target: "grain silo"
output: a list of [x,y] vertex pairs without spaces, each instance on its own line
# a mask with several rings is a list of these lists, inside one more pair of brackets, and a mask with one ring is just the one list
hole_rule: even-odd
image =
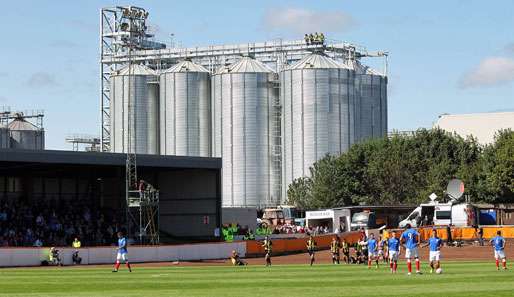
[[358,128],[358,141],[370,138],[383,137],[387,134],[387,77],[372,68],[363,65],[355,60],[352,64],[357,74],[356,79],[356,87],[358,95],[358,102],[357,106],[358,114],[357,118]]
[[213,126],[213,156],[222,157],[223,167],[223,189],[222,194],[224,207],[257,207],[276,206],[280,201],[280,152],[278,148],[280,137],[278,106],[278,88],[276,88],[276,75],[271,69],[260,62],[250,58],[245,57],[230,66],[221,68],[213,77],[211,86],[212,90]]
[[184,61],[177,64],[160,74],[160,154],[165,155],[199,156],[206,157],[210,156],[211,138],[210,77],[209,71],[202,66],[193,63],[189,61]]
[[8,131],[10,138],[10,148],[15,149],[44,150],[45,146],[44,135],[44,130],[27,121],[21,114],[16,114],[14,119],[8,124]]
[[310,175],[310,167],[318,160],[328,154],[337,155],[348,150],[351,144],[355,142],[355,71],[347,66],[321,54],[311,54],[281,72],[282,136],[282,196],[286,197],[288,185],[296,178]]
[[111,117],[110,121],[111,125],[111,152],[127,153],[129,149],[129,144],[128,135],[130,126],[131,151],[140,154],[159,154],[159,95],[158,78],[155,72],[149,68],[142,65],[132,65],[130,68],[127,66],[116,72],[111,75],[110,84],[110,95],[111,99],[110,112]]

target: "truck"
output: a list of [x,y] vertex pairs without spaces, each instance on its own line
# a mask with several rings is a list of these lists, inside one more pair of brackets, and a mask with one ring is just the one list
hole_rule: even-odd
[[437,226],[444,225],[451,225],[459,227],[473,226],[478,225],[478,218],[480,214],[478,208],[469,203],[455,203],[451,202],[445,203],[439,203],[436,201],[432,201],[429,203],[421,204],[412,211],[407,218],[403,220],[399,223],[399,227],[404,228],[408,223],[413,227],[417,227],[431,225]]
[[272,208],[264,209],[262,217],[262,222],[270,226],[275,226],[285,224],[289,224],[294,225],[296,219],[300,217],[301,213],[294,206],[282,205],[276,208]]
[[358,212],[353,214],[350,225],[350,230],[353,231],[360,230],[361,228],[366,229],[373,229],[377,227],[377,223],[376,214],[373,212],[366,211],[362,212]]

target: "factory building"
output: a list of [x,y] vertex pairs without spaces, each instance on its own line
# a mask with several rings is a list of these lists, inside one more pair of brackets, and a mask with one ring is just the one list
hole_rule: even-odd
[[20,112],[13,112],[6,110],[0,112],[0,149],[12,149],[35,150],[45,150],[45,131],[43,128],[43,115],[42,111]]
[[479,143],[484,145],[493,143],[495,134],[500,130],[505,129],[509,129],[514,130],[514,112],[492,112],[490,113],[458,114],[444,114],[439,117],[434,124],[434,127],[437,127],[449,132],[457,134],[464,138],[471,136],[476,138]]

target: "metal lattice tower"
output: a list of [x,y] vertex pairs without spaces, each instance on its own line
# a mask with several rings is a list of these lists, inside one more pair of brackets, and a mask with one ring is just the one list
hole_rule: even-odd
[[[135,98],[133,64],[133,51],[144,49],[149,45],[154,48],[150,40],[152,36],[146,32],[146,21],[148,14],[143,8],[130,6],[101,9],[101,52],[102,58],[113,55],[122,54],[128,58],[125,62],[128,67],[128,76],[127,117],[128,121],[126,137],[127,141],[126,174],[126,212],[127,230],[129,237],[139,237],[139,244],[159,244],[159,191],[148,184],[148,189],[142,189],[138,184],[136,140],[135,122],[136,116],[135,111]],[[109,78],[110,74],[118,68],[114,65],[106,66],[101,62],[102,80],[102,127],[101,146],[103,151],[109,150],[110,139],[110,98],[106,95],[110,91]]]

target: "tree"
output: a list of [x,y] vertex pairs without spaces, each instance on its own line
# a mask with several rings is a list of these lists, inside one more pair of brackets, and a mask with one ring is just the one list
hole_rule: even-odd
[[486,173],[488,187],[490,191],[494,196],[495,200],[501,202],[514,202],[514,132],[510,130],[502,130],[496,135],[494,144],[486,148],[485,159],[488,163],[483,166],[488,170]]
[[372,139],[352,145],[349,151],[338,156],[326,156],[315,163],[310,170],[310,176],[295,181],[288,190],[289,200],[306,209],[325,208],[355,204],[393,205],[402,204],[418,204],[427,201],[430,194],[434,193],[443,198],[448,181],[453,178],[461,178],[466,185],[466,192],[476,201],[496,202],[496,197],[502,197],[503,201],[514,201],[514,137],[512,132],[501,132],[498,136],[495,145],[484,148],[473,138],[466,139],[439,129],[420,129],[412,135],[394,135],[390,138]]
[[289,186],[287,192],[287,198],[288,196],[287,204],[292,205],[304,210],[308,209],[312,209],[311,202],[312,198],[310,191],[310,179],[307,177],[301,177],[294,180]]

